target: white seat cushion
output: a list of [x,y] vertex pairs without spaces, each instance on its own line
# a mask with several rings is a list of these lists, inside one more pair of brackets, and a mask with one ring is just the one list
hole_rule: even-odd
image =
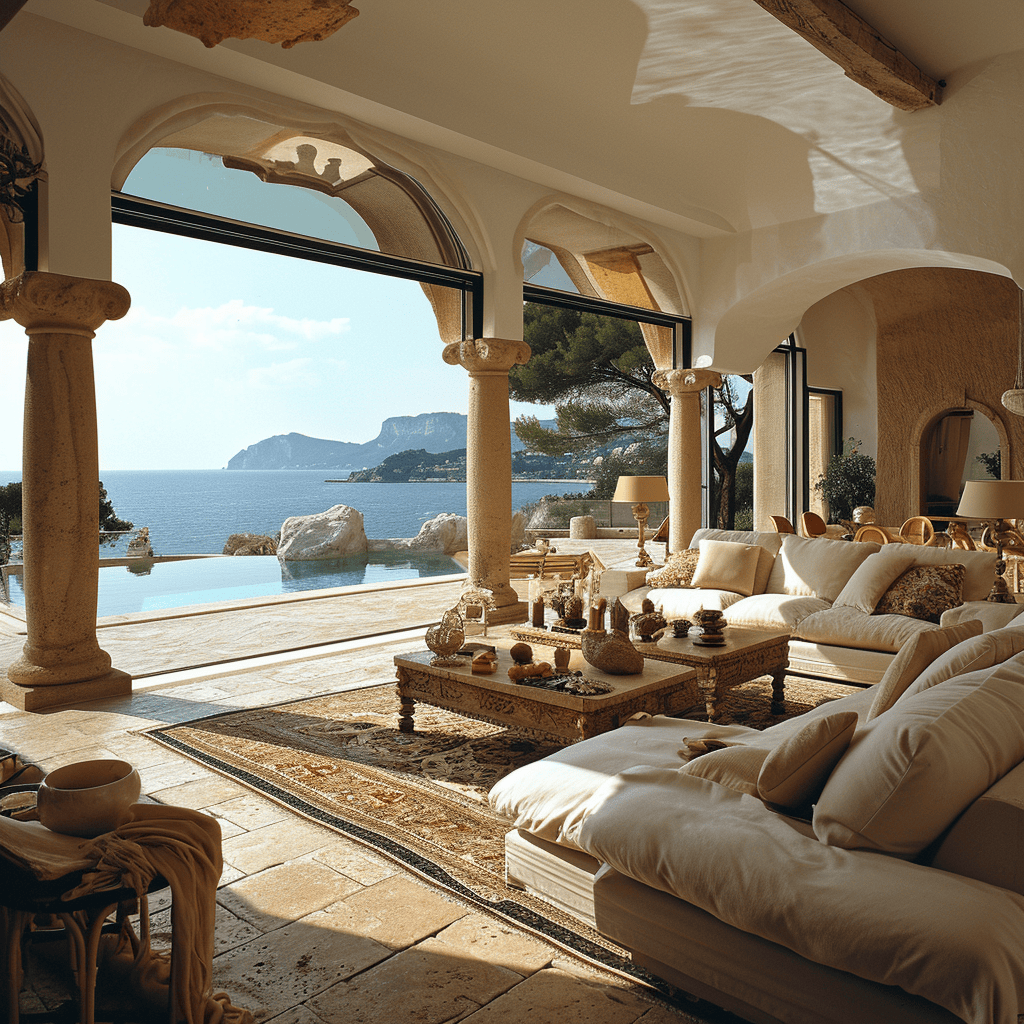
[[829,608],[828,603],[820,599],[808,596],[793,596],[782,594],[755,594],[730,605],[727,617],[729,624],[757,628],[787,630],[791,631],[805,618],[809,615]]
[[881,651],[896,652],[912,637],[922,630],[937,628],[933,623],[900,615],[870,615],[850,606],[835,606],[824,611],[814,613],[801,620],[796,628],[798,637],[810,642]]

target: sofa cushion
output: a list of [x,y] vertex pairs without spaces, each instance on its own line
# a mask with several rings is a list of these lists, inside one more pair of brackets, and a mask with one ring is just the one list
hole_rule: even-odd
[[708,528],[702,528],[695,532],[690,545],[690,549],[699,549],[699,542],[705,539],[755,545],[760,547],[767,553],[759,557],[753,590],[754,595],[765,591],[776,557],[781,547],[782,536],[774,532],[742,531],[733,531]]
[[[981,624],[977,619],[952,626],[922,631],[910,639],[900,650],[875,688],[875,697],[868,715],[869,720],[889,709],[914,682],[939,657],[970,638],[981,634]],[[990,667],[979,664],[973,667]],[[946,678],[958,673],[950,673]]]
[[670,555],[666,564],[662,567],[647,573],[646,584],[651,587],[667,588],[690,587],[700,554],[699,549],[692,549],[688,548]]
[[814,810],[813,827],[819,841],[836,847],[874,849],[911,858],[926,847],[973,801],[1024,758],[1024,668],[1016,658],[994,668],[959,676],[899,701],[890,710],[865,724],[856,734],[849,749],[828,780]]
[[942,613],[962,603],[963,580],[967,570],[961,563],[943,565],[912,566],[900,574],[880,599],[874,611],[878,614],[902,614],[939,624]]
[[834,606],[826,610],[809,615],[798,623],[796,634],[799,638],[811,642],[895,653],[919,631],[937,628],[930,623],[923,620],[900,615],[867,614],[851,606]]
[[855,711],[844,711],[813,719],[773,749],[764,760],[756,784],[756,795],[772,806],[795,811],[806,809],[817,799],[833,769],[846,751],[859,721]]
[[833,604],[854,607],[868,614],[874,612],[879,600],[901,573],[913,564],[912,556],[908,554],[903,559],[895,558],[881,558],[879,552],[875,552],[862,562],[847,582]]
[[993,667],[1024,651],[1024,623],[1020,626],[1011,626],[978,635],[943,653],[916,678],[905,692],[907,697],[959,675]]
[[820,538],[810,539],[787,533],[783,538],[781,550],[776,559],[765,592],[813,596],[833,603],[856,570],[871,554],[879,550],[879,545]]
[[[656,608],[660,608],[667,619],[691,618],[693,614],[701,608],[727,611],[733,604],[745,599],[742,595],[731,591],[717,590],[701,590],[686,588],[655,588],[646,592],[646,596],[653,602]],[[632,595],[627,595],[621,602],[631,611]]]
[[[966,601],[962,604],[943,613],[940,619],[940,625],[946,626],[973,619],[980,620],[984,632],[992,631],[1006,626],[1024,611],[1024,604],[983,601]],[[1023,618],[1018,624],[1024,624]]]
[[817,598],[806,596],[799,597],[782,594],[755,594],[741,600],[730,606],[728,614],[728,624],[757,628],[787,630],[792,631],[802,619],[815,612],[824,610],[829,607],[828,603]]
[[690,584],[695,588],[730,591],[746,596],[752,594],[761,547],[754,545],[747,545],[724,541],[705,539],[699,543],[699,559]]
[[[971,551],[960,549],[931,547],[915,545],[913,549],[914,563],[918,565],[937,565],[958,563],[965,566],[966,572],[963,587],[963,601],[984,600],[990,591],[994,578],[995,552]],[[886,558],[901,558],[905,556],[907,545],[895,544],[886,544],[879,552]]]
[[764,762],[769,754],[768,750],[760,747],[736,744],[709,752],[691,760],[680,769],[682,772],[712,781],[729,788],[755,796],[758,796],[758,776]]

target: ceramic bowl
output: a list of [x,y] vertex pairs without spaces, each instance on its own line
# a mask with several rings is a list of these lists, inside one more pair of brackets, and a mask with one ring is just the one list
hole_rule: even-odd
[[130,808],[137,800],[141,791],[140,778],[135,768],[126,761],[114,759],[97,759],[74,763],[52,771],[45,776],[38,790],[37,806],[40,822],[51,831],[78,837],[91,838],[113,830],[128,821],[131,815]]

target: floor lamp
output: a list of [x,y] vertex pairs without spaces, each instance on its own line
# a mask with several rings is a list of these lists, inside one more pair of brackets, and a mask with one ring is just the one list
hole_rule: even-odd
[[669,500],[668,482],[664,476],[619,476],[612,502],[632,503],[632,514],[638,525],[638,557],[635,564],[639,567],[647,567],[654,564],[652,559],[645,550],[645,530],[649,514],[648,502],[660,502]]
[[995,542],[997,558],[995,570],[996,578],[987,599],[996,602],[1009,603],[1014,601],[1003,576],[1006,565],[1003,555],[1003,544],[1010,525],[1005,521],[1024,516],[1024,480],[967,480],[957,511],[958,517],[979,519],[988,522],[991,539]]

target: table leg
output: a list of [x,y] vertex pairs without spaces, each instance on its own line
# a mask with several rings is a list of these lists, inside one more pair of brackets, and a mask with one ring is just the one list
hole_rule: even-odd
[[784,697],[785,677],[785,668],[784,666],[772,674],[772,697],[771,710],[773,714],[781,714],[785,713]]
[[717,671],[713,666],[704,671],[698,670],[698,687],[705,701],[708,723],[714,722],[717,717],[716,705],[717,699]]
[[400,703],[400,713],[399,728],[400,732],[410,734],[414,733],[414,723],[415,701],[405,690],[401,679],[399,679],[396,690]]

